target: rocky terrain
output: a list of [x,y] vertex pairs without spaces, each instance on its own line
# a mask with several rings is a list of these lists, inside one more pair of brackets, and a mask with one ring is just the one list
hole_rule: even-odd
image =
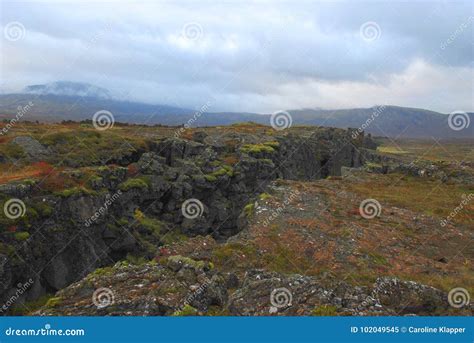
[[[0,159],[3,172],[0,179],[0,201],[3,208],[13,199],[17,200],[19,215],[12,210],[0,218],[0,302],[7,304],[23,289],[12,306],[3,309],[1,313],[54,315],[467,315],[474,312],[471,304],[459,308],[450,306],[448,292],[456,286],[472,291],[473,226],[471,201],[451,218],[450,214],[463,198],[473,193],[473,160],[438,161],[377,149],[377,143],[371,137],[340,129],[312,127],[297,127],[281,131],[254,124],[197,129],[119,125],[106,131],[98,131],[88,124],[66,123],[61,125],[28,124],[16,128],[1,140]],[[361,202],[377,198],[376,215],[361,213]],[[448,194],[447,199],[432,200],[432,191]]]

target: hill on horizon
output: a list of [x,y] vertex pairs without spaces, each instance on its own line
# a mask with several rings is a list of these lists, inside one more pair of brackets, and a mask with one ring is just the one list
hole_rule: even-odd
[[[89,84],[66,81],[61,81],[48,84],[27,86],[22,93],[4,94],[0,95],[0,119],[10,119],[31,102],[34,106],[29,106],[27,111],[21,116],[21,120],[56,122],[67,120],[79,121],[91,118],[96,111],[105,110],[112,112],[117,122],[144,124],[207,126],[229,125],[239,122],[251,121],[256,123],[270,125],[270,114],[231,112],[208,112],[159,104],[150,104],[114,99],[111,93],[106,89]],[[474,113],[463,114],[463,130],[454,130],[449,126],[448,115],[429,110],[388,105],[381,105],[368,108],[338,109],[299,109],[289,110],[293,125],[312,125],[343,128],[362,128],[367,132],[377,136],[417,138],[474,138]]]

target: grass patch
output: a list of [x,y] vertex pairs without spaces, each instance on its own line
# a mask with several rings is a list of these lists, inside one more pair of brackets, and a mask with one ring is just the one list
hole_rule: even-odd
[[26,241],[28,238],[29,240],[30,234],[27,232],[17,232],[14,234],[14,238],[19,241]]
[[263,153],[268,153],[270,154],[275,152],[275,148],[271,145],[263,143],[258,143],[260,144],[247,144],[243,145],[240,149],[241,152],[248,154],[255,155]]
[[127,191],[131,189],[147,189],[150,185],[150,178],[145,176],[140,177],[132,178],[131,178],[127,180],[119,185],[119,189],[123,191]]
[[259,199],[262,201],[265,201],[273,197],[270,194],[266,193],[262,193],[259,195]]
[[216,266],[220,267],[224,267],[227,269],[232,269],[238,267],[242,267],[244,270],[248,264],[254,267],[258,263],[258,259],[256,247],[251,244],[233,243],[227,243],[217,247],[213,250],[211,260]]
[[378,148],[377,146],[377,151],[381,153],[394,154],[407,154],[410,152],[400,149],[399,147],[393,146],[379,146]]
[[64,198],[68,198],[73,196],[88,195],[97,195],[97,193],[84,187],[74,187],[72,188],[67,189],[54,193],[57,195]]
[[196,316],[198,312],[199,311],[195,308],[188,304],[187,304],[180,310],[176,311],[171,315],[174,316]]
[[249,203],[245,206],[243,212],[244,210],[245,215],[249,218],[254,215],[255,209],[255,202],[250,202],[252,203]]
[[53,297],[48,299],[45,305],[45,307],[49,308],[53,308],[57,306],[62,303],[62,298],[60,297]]
[[323,305],[316,307],[311,311],[311,315],[314,316],[335,316],[337,313],[337,309],[335,306],[331,305]]

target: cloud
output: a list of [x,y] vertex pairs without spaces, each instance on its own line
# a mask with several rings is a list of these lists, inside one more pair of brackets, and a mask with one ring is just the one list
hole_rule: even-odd
[[[1,47],[3,88],[7,90],[19,89],[29,84],[61,80],[84,81],[108,88],[127,99],[197,108],[212,98],[214,105],[211,110],[255,111],[266,112],[287,108],[320,107],[338,108],[368,106],[378,103],[385,103],[426,108],[447,112],[454,109],[473,110],[472,97],[473,43],[474,23],[470,2],[416,2],[412,3],[376,2],[223,2],[141,2],[82,2],[76,1],[42,2],[2,2],[2,31],[9,22],[18,21],[26,28],[26,36],[17,42],[3,39]],[[376,40],[361,36],[361,26],[369,21],[376,24]]]

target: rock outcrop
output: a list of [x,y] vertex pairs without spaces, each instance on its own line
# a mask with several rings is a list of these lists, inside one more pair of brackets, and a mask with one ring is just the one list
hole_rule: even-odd
[[[126,166],[111,165],[95,168],[93,175],[85,175],[86,171],[64,171],[70,177],[84,180],[89,187],[77,187],[59,192],[44,191],[41,182],[30,181],[2,186],[3,198],[19,198],[25,203],[26,215],[20,218],[12,225],[5,221],[8,230],[29,233],[2,240],[0,248],[0,302],[8,299],[17,291],[17,284],[32,278],[34,282],[26,294],[25,300],[33,300],[44,294],[53,293],[80,279],[97,268],[113,264],[129,255],[147,259],[154,257],[160,246],[178,236],[211,235],[218,240],[224,240],[242,230],[245,221],[239,220],[244,207],[257,195],[264,192],[267,184],[277,178],[304,180],[313,180],[333,175],[340,175],[342,167],[360,167],[364,160],[363,149],[368,140],[352,140],[349,132],[343,130],[318,128],[291,130],[282,134],[257,136],[235,132],[211,136],[204,134],[194,134],[195,140],[168,138],[152,142],[146,152],[134,152],[134,162]],[[33,156],[45,154],[47,149],[30,140],[21,139],[16,143],[24,145]],[[183,216],[183,204],[190,199],[197,200],[196,215]]]
[[104,315],[153,315],[157,316],[218,315],[257,316],[280,315],[290,316],[377,315],[432,315],[438,313],[446,313],[450,307],[445,294],[439,290],[416,283],[387,277],[377,279],[373,285],[368,287],[353,286],[343,281],[329,283],[315,277],[296,275],[287,275],[261,270],[249,270],[240,281],[235,275],[216,270],[207,262],[194,260],[179,256],[174,256],[162,260],[158,263],[154,262],[140,266],[118,263],[114,266],[98,270],[80,281],[57,293],[53,301],[33,314],[38,315],[85,315],[89,316]]

